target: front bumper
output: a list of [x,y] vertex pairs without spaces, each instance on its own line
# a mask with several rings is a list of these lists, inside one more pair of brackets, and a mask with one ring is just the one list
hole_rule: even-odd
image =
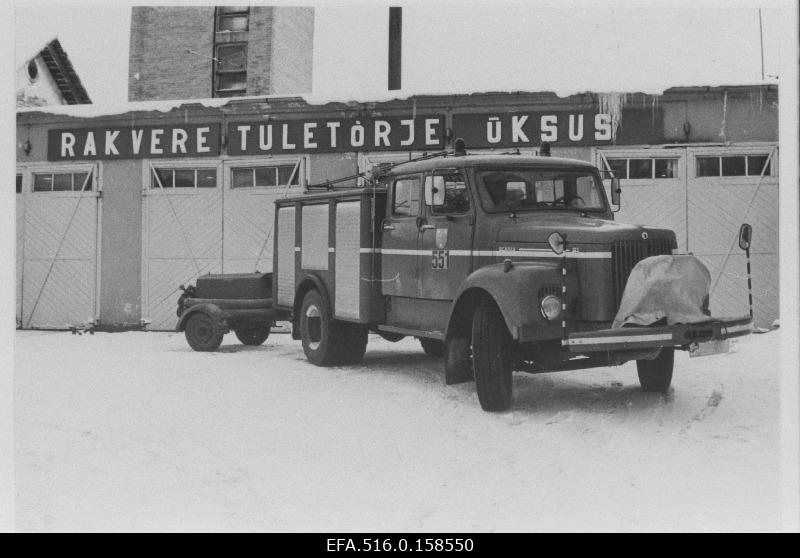
[[748,316],[734,318],[713,318],[705,322],[690,324],[678,324],[670,326],[644,327],[627,327],[570,334],[562,343],[570,352],[583,354],[601,352],[647,349],[666,347],[688,347],[693,344],[716,340],[722,340],[749,335],[752,330],[752,319]]

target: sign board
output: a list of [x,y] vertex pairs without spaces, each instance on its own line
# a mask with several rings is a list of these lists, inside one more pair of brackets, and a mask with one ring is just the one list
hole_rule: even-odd
[[444,147],[445,128],[443,116],[418,116],[414,117],[396,117],[349,119],[326,119],[268,120],[256,122],[237,122],[228,124],[228,154],[233,156],[246,155],[341,152],[394,150],[428,150]]
[[579,146],[612,144],[612,120],[611,115],[588,110],[586,111],[571,111],[459,114],[453,114],[453,137],[464,139],[468,149],[500,147],[538,147],[545,141],[554,146]]
[[72,129],[54,129],[48,131],[48,161],[65,161],[95,159],[118,159],[219,156],[220,152],[220,137],[221,125],[217,123],[203,124],[126,127],[107,127]]

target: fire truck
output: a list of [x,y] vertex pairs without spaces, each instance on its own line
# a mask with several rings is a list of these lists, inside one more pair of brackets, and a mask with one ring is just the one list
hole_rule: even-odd
[[[675,350],[699,351],[751,332],[753,316],[713,317],[708,313],[708,271],[691,255],[678,253],[674,231],[615,222],[613,208],[619,205],[619,179],[610,179],[610,197],[598,169],[587,162],[553,157],[512,154],[470,155],[458,149],[395,165],[364,179],[362,187],[338,189],[333,181],[308,189],[305,194],[276,200],[272,273],[203,276],[180,297],[178,326],[194,350],[215,350],[231,329],[244,344],[262,344],[276,319],[291,322],[293,338],[300,341],[308,361],[319,366],[354,364],[364,357],[370,331],[393,343],[409,335],[418,338],[425,353],[442,359],[446,384],[474,381],[480,405],[486,411],[506,410],[512,402],[512,371],[538,373],[620,365],[635,360],[642,389],[664,393],[671,385]],[[742,243],[749,243],[749,228],[743,231]]]

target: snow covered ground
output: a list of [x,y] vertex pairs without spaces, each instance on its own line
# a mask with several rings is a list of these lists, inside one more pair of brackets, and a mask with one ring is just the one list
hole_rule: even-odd
[[732,354],[692,359],[678,352],[673,392],[667,397],[640,392],[634,364],[613,368],[539,375],[515,374],[513,409],[500,415],[481,412],[472,384],[444,386],[441,362],[426,357],[412,338],[393,344],[371,335],[367,355],[361,365],[326,369],[306,363],[299,343],[275,334],[261,348],[242,347],[231,334],[217,353],[192,353],[181,334],[137,332],[78,336],[59,332],[24,331],[16,336],[15,414],[17,530],[29,531],[121,530],[412,531],[657,530],[780,530],[779,335],[774,332],[742,340]]

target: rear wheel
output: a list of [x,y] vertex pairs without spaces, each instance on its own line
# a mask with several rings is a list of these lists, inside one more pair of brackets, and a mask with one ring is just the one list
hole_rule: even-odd
[[670,387],[673,373],[674,359],[674,349],[671,347],[666,347],[661,349],[657,357],[651,360],[642,359],[637,361],[637,369],[638,375],[642,389],[646,392],[655,392],[666,393]]
[[482,409],[486,411],[501,411],[509,408],[512,397],[512,340],[499,309],[492,301],[484,300],[479,305],[473,317],[472,330],[472,352],[477,393]]
[[189,317],[185,325],[185,336],[190,347],[196,351],[206,352],[215,351],[221,344],[224,334],[219,328],[215,320],[209,315],[204,312],[196,312]]
[[436,358],[442,358],[444,355],[444,343],[438,340],[426,338],[419,338],[420,343],[424,351],[429,357]]
[[260,324],[258,325],[252,325],[248,327],[236,329],[235,334],[239,341],[245,345],[254,346],[262,345],[270,335],[270,326],[267,324]]
[[327,366],[339,364],[345,340],[340,323],[334,321],[331,316],[330,311],[319,292],[311,289],[304,297],[300,311],[300,331],[304,353],[309,361],[318,366]]

